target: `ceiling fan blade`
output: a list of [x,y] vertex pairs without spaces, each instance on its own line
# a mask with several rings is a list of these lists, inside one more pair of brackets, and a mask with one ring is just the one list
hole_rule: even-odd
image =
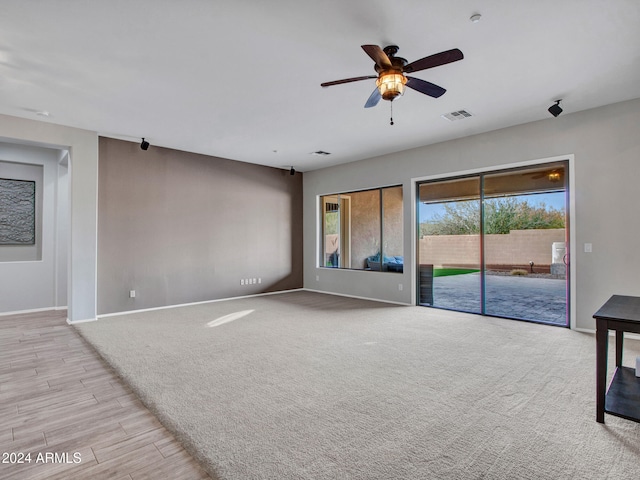
[[366,76],[356,77],[345,79],[328,82],[322,83],[321,86],[323,87],[327,87],[335,85],[347,83],[364,80],[369,79],[376,78],[378,77],[374,75],[372,76]]
[[410,73],[439,66],[461,60],[464,58],[463,53],[458,49],[453,49],[422,58],[406,65],[404,68],[404,73]]
[[368,99],[364,107],[364,108],[368,108],[373,107],[377,105],[381,99],[381,95],[377,87],[376,87]]
[[371,57],[378,66],[385,70],[390,69],[392,65],[390,60],[386,53],[377,45],[361,45],[362,49]]
[[426,95],[437,98],[443,95],[446,91],[446,89],[432,83],[413,77],[407,77],[407,81],[406,86]]

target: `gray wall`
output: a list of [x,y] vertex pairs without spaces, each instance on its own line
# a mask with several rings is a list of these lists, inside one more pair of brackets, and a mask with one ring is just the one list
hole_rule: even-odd
[[69,209],[66,175],[61,176],[59,161],[61,154],[60,150],[14,143],[0,142],[0,177],[36,181],[36,244],[30,246],[0,245],[0,312],[4,313],[61,307],[66,307],[67,253],[66,230],[69,226],[65,220]]
[[[146,152],[140,149],[139,144],[100,137],[99,147],[98,258],[98,313],[102,314],[173,305],[296,288],[302,287],[302,174],[290,175],[288,171],[152,146]],[[261,283],[241,285],[241,279],[255,279]],[[129,297],[130,289],[136,291],[135,299]]]
[[[486,169],[541,159],[574,155],[574,182],[575,214],[572,219],[577,249],[571,254],[575,270],[575,328],[594,330],[593,313],[613,294],[640,295],[640,251],[637,247],[640,230],[637,211],[640,170],[640,99],[608,106],[499,130],[393,154],[306,173],[304,177],[305,288],[405,303],[414,302],[415,279],[412,266],[415,261],[412,210],[413,179],[479,169]],[[404,239],[405,271],[402,275],[317,268],[317,195],[354,190],[396,183],[404,184]],[[583,243],[593,243],[593,253],[584,253]]]

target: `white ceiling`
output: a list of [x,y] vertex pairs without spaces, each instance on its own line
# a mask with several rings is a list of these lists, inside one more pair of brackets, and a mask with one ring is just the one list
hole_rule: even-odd
[[[54,0],[1,0],[0,5],[0,113],[96,131],[101,135],[139,142],[142,136],[155,145],[271,166],[306,171],[551,117],[546,109],[559,97],[565,114],[640,97],[640,2],[636,0],[398,0],[390,1],[366,0],[227,0],[122,0],[96,1]],[[321,89],[320,82],[373,74],[373,62],[359,46],[363,44],[399,45],[398,55],[410,61],[456,47],[464,53],[464,60],[413,74],[449,90],[437,100],[412,90],[393,102],[394,127],[389,125],[390,103],[382,101],[373,109],[362,108],[375,86],[374,79]],[[475,116],[451,123],[440,115],[464,108]],[[318,149],[332,153],[326,157],[309,155]],[[477,24],[468,19],[477,12],[483,16]],[[38,111],[50,111],[50,117],[38,116]]]

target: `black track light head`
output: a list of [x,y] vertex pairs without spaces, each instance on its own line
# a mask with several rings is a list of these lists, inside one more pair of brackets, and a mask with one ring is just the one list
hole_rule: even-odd
[[549,113],[551,113],[554,117],[558,117],[563,111],[563,110],[560,106],[561,99],[555,101],[556,103],[550,107],[548,109]]
[[296,171],[293,166],[292,166],[290,170],[290,174],[291,176],[295,175]]
[[147,142],[143,136],[142,141],[140,147],[141,149],[147,151],[150,145],[150,144],[148,141]]

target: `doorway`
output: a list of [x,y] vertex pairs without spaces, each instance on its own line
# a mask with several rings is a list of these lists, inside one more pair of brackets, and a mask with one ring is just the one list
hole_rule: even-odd
[[417,183],[417,284],[419,305],[563,326],[569,326],[569,268],[568,161],[555,162]]
[[[69,244],[70,200],[69,191],[69,150],[60,148],[6,141],[0,143],[0,177],[12,183],[33,183],[33,199],[25,205],[31,205],[32,214],[26,216],[33,229],[32,240],[20,242],[3,242],[0,246],[0,283],[4,292],[0,299],[0,313],[19,313],[47,309],[63,309],[68,307],[67,299]],[[26,224],[23,217],[17,224]],[[8,213],[11,202],[7,202]]]

